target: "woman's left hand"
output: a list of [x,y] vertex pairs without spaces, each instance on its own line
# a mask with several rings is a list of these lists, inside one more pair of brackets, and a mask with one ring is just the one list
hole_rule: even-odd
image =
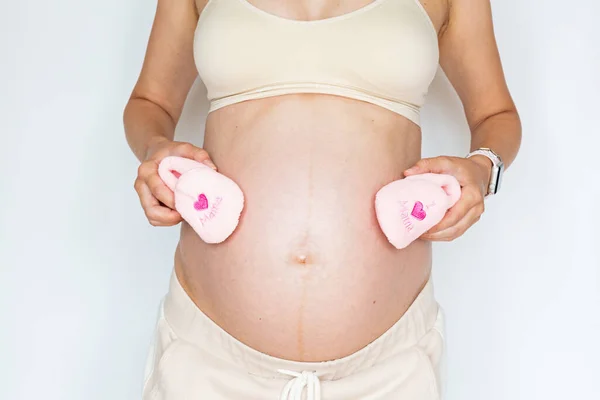
[[479,220],[484,211],[484,199],[491,173],[491,161],[484,156],[477,155],[470,158],[465,158],[444,156],[422,159],[413,166],[404,172],[405,176],[427,173],[439,173],[453,175],[461,185],[461,196],[457,203],[449,209],[442,220],[423,235],[421,239],[436,241],[448,241],[453,240],[463,235],[466,230]]

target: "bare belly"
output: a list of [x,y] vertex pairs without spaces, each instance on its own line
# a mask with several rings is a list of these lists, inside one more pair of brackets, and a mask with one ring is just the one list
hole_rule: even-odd
[[374,105],[334,96],[304,94],[283,96],[245,102],[217,110],[208,116],[204,146],[221,172],[237,182],[245,194],[246,202],[238,228],[224,243],[213,245],[204,244],[188,225],[184,223],[176,258],[176,271],[185,290],[204,313],[233,336],[255,349],[276,357],[300,361],[321,361],[339,358],[355,352],[382,334],[402,316],[429,276],[431,260],[429,243],[418,241],[401,251],[390,246],[378,225],[374,210],[374,193],[388,182],[401,178],[402,172],[420,158],[420,129],[402,117]]

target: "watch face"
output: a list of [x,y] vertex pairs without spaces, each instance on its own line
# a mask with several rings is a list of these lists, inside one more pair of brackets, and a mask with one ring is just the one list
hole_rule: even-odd
[[494,193],[496,193],[498,192],[500,188],[503,175],[504,166],[503,163],[500,163],[497,167],[496,177],[496,181]]

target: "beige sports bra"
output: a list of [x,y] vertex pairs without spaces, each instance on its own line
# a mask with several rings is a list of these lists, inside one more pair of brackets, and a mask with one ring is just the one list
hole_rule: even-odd
[[342,15],[324,19],[307,21],[287,19],[262,10],[245,0],[209,0],[200,15],[194,38],[194,55],[199,74],[206,86],[210,112],[225,106],[248,100],[295,93],[318,93],[342,96],[378,105],[401,115],[419,125],[419,111],[423,104],[430,84],[437,70],[439,54],[436,30],[419,0],[376,0],[361,8]]

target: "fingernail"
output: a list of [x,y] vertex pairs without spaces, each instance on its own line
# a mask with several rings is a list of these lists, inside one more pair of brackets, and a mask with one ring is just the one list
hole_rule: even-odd
[[211,161],[207,159],[208,160],[204,160],[203,163],[211,168],[216,171],[217,169],[217,168]]

